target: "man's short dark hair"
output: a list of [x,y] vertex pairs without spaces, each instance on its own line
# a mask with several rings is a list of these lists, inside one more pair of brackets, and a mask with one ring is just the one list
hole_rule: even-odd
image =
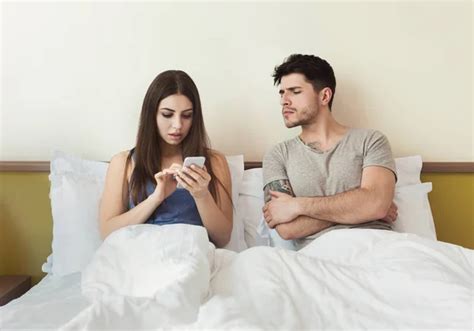
[[292,54],[280,65],[275,67],[273,75],[275,85],[280,84],[282,77],[294,73],[299,73],[304,75],[307,81],[311,83],[317,93],[326,87],[330,88],[332,92],[332,96],[329,102],[329,108],[331,109],[335,93],[336,81],[333,69],[327,61],[319,57],[312,55]]

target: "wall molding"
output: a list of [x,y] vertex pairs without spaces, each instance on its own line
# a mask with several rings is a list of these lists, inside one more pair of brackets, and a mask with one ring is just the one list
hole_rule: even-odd
[[[422,173],[474,173],[474,162],[423,162]],[[50,161],[0,161],[0,172],[50,172]],[[245,169],[257,168],[262,166],[262,161],[247,161],[245,164]]]
[[50,172],[50,161],[0,161],[0,172]]

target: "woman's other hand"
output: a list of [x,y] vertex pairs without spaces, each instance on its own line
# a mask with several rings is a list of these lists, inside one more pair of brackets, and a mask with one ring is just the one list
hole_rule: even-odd
[[160,203],[172,194],[176,189],[177,183],[174,177],[179,169],[182,167],[178,164],[173,164],[172,166],[161,171],[154,175],[156,182],[156,186],[155,190],[152,195],[156,200]]

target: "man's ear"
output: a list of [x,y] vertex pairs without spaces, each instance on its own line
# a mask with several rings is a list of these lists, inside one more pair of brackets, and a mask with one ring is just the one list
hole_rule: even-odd
[[321,105],[329,105],[330,100],[331,102],[332,94],[332,90],[328,87],[324,87],[319,93],[319,100]]

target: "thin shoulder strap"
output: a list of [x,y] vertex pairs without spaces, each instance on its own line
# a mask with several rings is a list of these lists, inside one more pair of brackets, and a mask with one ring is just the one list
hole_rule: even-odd
[[135,152],[134,154],[135,150],[135,147],[131,149],[129,153],[129,154],[133,159],[135,162]]

